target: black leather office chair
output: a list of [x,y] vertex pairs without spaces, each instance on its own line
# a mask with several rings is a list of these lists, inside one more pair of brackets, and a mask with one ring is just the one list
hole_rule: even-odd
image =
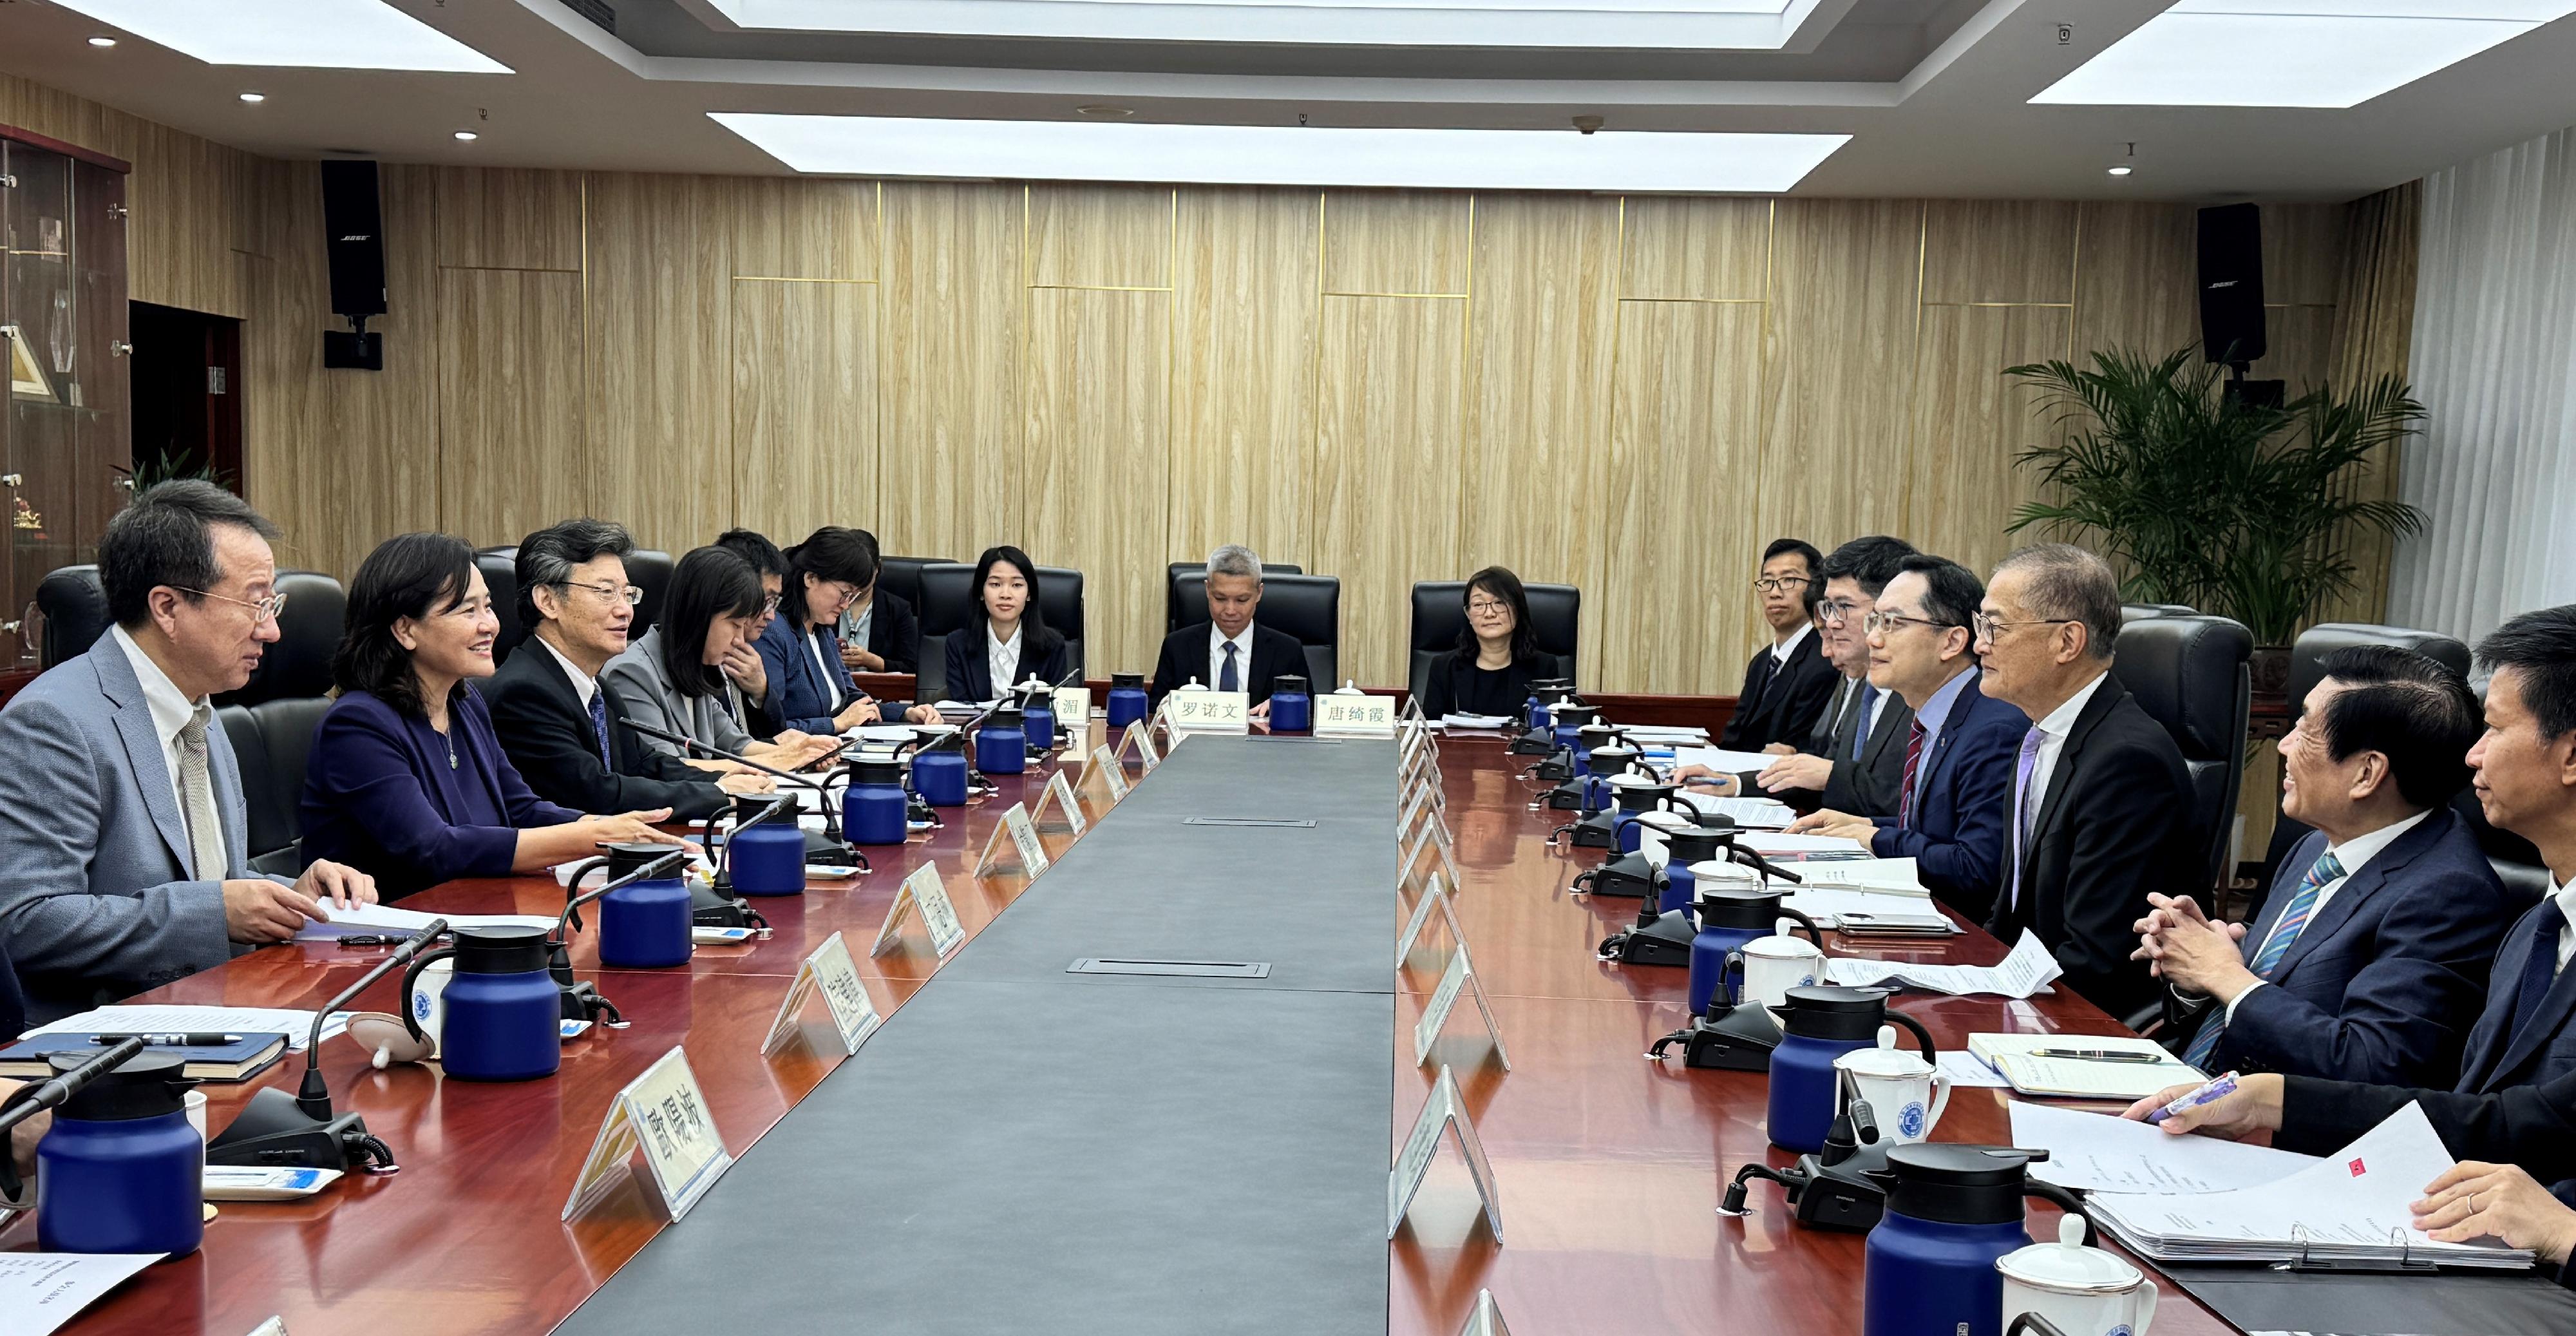
[[276,698],[253,705],[225,705],[216,714],[234,748],[241,772],[251,864],[258,871],[291,877],[300,873],[300,803],[312,741],[331,700],[321,696]]
[[255,705],[274,700],[325,696],[332,687],[331,664],[345,626],[346,595],[339,581],[329,575],[305,571],[284,571],[277,576],[276,589],[288,599],[279,617],[280,640],[265,647],[260,664],[242,689],[212,698],[217,707]]
[[2123,623],[2154,618],[2197,615],[2197,610],[2185,605],[2172,604],[2124,603],[2122,607]]
[[[1464,602],[1466,585],[1463,581],[1416,582],[1411,595],[1409,690],[1417,698],[1426,692],[1431,666],[1438,655],[1457,646],[1468,628]],[[1562,676],[1571,679],[1576,676],[1580,595],[1578,586],[1559,584],[1524,584],[1538,649],[1558,659]]]
[[[945,676],[945,648],[950,635],[966,630],[971,622],[974,566],[964,563],[931,563],[920,568],[921,599],[916,608],[921,634],[921,659],[916,676],[916,700],[941,700],[948,692]],[[1046,626],[1067,639],[1068,668],[1079,677],[1084,668],[1084,576],[1076,570],[1040,566],[1037,572],[1041,616]]]
[[[2471,667],[2470,649],[2457,639],[2439,633],[2371,624],[2325,622],[2301,634],[2291,646],[2287,690],[2288,707],[2294,720],[2308,694],[2322,678],[2322,660],[2335,650],[2357,646],[2388,646],[2421,652],[2467,675]],[[2261,912],[2282,861],[2312,828],[2279,812],[2280,795],[2275,792],[2276,818],[2261,872],[2246,911],[2249,920]],[[2467,808],[2474,813],[2477,806],[2472,796]],[[2476,817],[2477,826],[2484,828],[2483,815]]]
[[[1264,563],[1263,594],[1254,618],[1256,623],[1297,637],[1305,651],[1307,675],[1311,689],[1328,690],[1338,685],[1338,612],[1340,588],[1339,577],[1305,575],[1290,567],[1284,570]],[[1207,624],[1204,564],[1175,563],[1172,568],[1170,595],[1177,609],[1196,610],[1166,633],[1185,626]],[[1149,671],[1154,665],[1146,663],[1139,668]]]
[[[1208,622],[1204,591],[1205,562],[1172,562],[1167,568],[1167,613],[1166,636],[1184,626]],[[1302,574],[1302,568],[1297,564],[1260,562],[1265,581],[1271,576]],[[1193,580],[1184,591],[1184,580]]]
[[96,565],[78,565],[54,569],[39,582],[35,600],[42,623],[39,635],[40,663],[48,670],[65,660],[85,652],[112,625]]
[[880,562],[879,589],[899,596],[918,613],[922,602],[921,571],[930,565],[953,564],[947,558],[882,557]]
[[2250,699],[2251,634],[2242,624],[2219,616],[2162,616],[2128,623],[2117,638],[2114,674],[2145,711],[2165,727],[2183,755],[2194,792],[2194,821],[2204,854],[2202,885],[2190,889],[2208,906],[2221,881],[2242,781]]
[[1085,581],[1083,573],[1073,569],[1040,566],[1037,573],[1041,613],[1046,626],[1067,639],[1067,669],[1077,683],[1084,679],[1086,667],[1084,644],[1085,632]]
[[628,581],[643,590],[628,632],[630,639],[639,638],[651,629],[663,604],[675,565],[674,558],[666,551],[640,548],[625,560]]
[[516,545],[481,548],[476,552],[476,564],[483,576],[500,627],[492,650],[496,668],[527,634],[519,616],[515,567]]

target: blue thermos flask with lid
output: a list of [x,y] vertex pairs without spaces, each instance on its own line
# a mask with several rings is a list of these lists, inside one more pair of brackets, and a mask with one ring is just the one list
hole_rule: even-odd
[[[1691,946],[1687,999],[1691,1015],[1704,1015],[1713,1001],[1722,994],[1729,1003],[1739,1000],[1740,979],[1729,979],[1728,957],[1754,940],[1774,935],[1780,919],[1792,920],[1821,949],[1821,933],[1809,915],[1785,906],[1783,893],[1750,883],[1750,870],[1731,862],[1712,860],[1689,870],[1699,927]],[[1875,1023],[1866,1033],[1874,1041]]]
[[842,820],[844,833],[853,844],[900,845],[908,838],[908,801],[902,782],[903,767],[898,760],[859,760],[849,764],[851,779],[843,799]]
[[[186,1117],[184,1095],[193,1083],[183,1078],[184,1059],[176,1054],[144,1051],[100,1075],[61,1104],[37,1149],[37,1239],[43,1252],[187,1254],[199,1248],[203,1235],[203,1176],[205,1141]],[[68,1074],[95,1055],[61,1052],[48,1058],[55,1077]],[[551,1027],[552,985],[548,984],[549,1023]]]
[[464,1080],[514,1081],[554,1075],[561,1061],[560,988],[549,972],[547,932],[533,927],[456,928],[454,944],[417,955],[405,972],[401,997],[406,1028],[423,1045],[429,1038],[419,1025],[429,1002],[416,993],[417,980],[426,966],[438,959],[453,958],[453,976],[439,997],[444,1013],[437,1049],[446,1075]]
[[1144,675],[1133,673],[1113,673],[1106,703],[1106,723],[1111,730],[1120,730],[1147,717],[1150,705]]
[[1554,740],[1557,747],[1572,749],[1577,747],[1581,727],[1598,723],[1599,711],[1593,707],[1561,703],[1553,709]]
[[1699,876],[1694,865],[1723,860],[1721,850],[1730,842],[1734,832],[1728,828],[1693,824],[1667,829],[1664,835],[1665,859],[1661,872],[1658,913],[1667,913],[1692,906],[1697,898]]
[[1021,693],[1023,728],[1029,752],[1041,755],[1053,748],[1055,736],[1055,718],[1052,708],[1052,690],[1041,683],[1025,685]]
[[[727,816],[735,822],[723,842],[723,884],[744,897],[801,895],[805,888],[806,838],[799,822],[801,803],[796,794],[780,793],[737,797]],[[775,814],[761,817],[776,804]]]
[[1836,1058],[1859,1049],[1875,1047],[1880,1026],[1892,1023],[1914,1034],[1925,1062],[1937,1064],[1936,1048],[1926,1029],[1912,1018],[1887,1009],[1887,990],[1819,985],[1786,989],[1786,1005],[1780,1009],[1782,1036],[1771,1054],[1767,1127],[1772,1144],[1799,1153],[1821,1151],[1839,1106]]
[[2033,1242],[2023,1227],[2025,1196],[2042,1197],[2081,1217],[2082,1204],[2063,1188],[2027,1178],[2026,1164],[2048,1158],[2048,1151],[1942,1143],[1900,1145],[1888,1151],[1889,1194],[1884,1214],[1865,1242],[1863,1336],[2002,1336],[2003,1279],[1996,1262]]
[[1269,703],[1268,727],[1271,733],[1305,733],[1311,728],[1312,706],[1307,679],[1301,676],[1280,675],[1274,678]]
[[[598,944],[600,963],[609,968],[658,968],[688,964],[693,952],[692,896],[677,867],[666,876],[640,880],[607,892],[595,903],[600,922]],[[674,852],[674,846],[642,843],[608,844],[606,857],[589,860],[574,868],[567,895],[578,896],[587,873],[604,866],[607,880],[614,881]]]
[[952,731],[931,739],[915,752],[911,761],[911,781],[915,792],[932,807],[963,807],[967,802],[969,786],[965,733]]
[[975,736],[975,768],[985,775],[1024,774],[1027,765],[1028,737],[1021,711],[1015,706],[1004,704],[995,708]]

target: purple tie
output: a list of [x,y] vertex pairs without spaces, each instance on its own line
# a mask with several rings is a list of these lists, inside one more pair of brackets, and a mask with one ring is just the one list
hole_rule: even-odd
[[2019,749],[2015,784],[2012,876],[2008,905],[2017,910],[2021,880],[2025,844],[2030,837],[2032,817],[2030,802],[2032,783],[2040,749],[2048,735],[2042,728],[2034,725],[2027,732]]

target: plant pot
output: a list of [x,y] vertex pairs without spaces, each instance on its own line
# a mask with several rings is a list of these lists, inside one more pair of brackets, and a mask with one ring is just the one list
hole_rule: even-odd
[[2255,648],[2251,654],[2249,664],[2252,692],[2258,694],[2285,695],[2289,684],[2291,650],[2286,646],[2264,646]]

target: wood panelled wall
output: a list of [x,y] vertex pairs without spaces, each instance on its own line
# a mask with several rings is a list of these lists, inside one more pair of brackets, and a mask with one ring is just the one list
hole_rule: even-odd
[[[1748,581],[1765,541],[1792,532],[1823,545],[1883,530],[1982,568],[2015,543],[2002,527],[2030,487],[2010,461],[2038,428],[2000,368],[2122,343],[2164,350],[2194,339],[2192,209],[2183,205],[1580,196],[838,181],[387,166],[383,178],[389,297],[384,373],[323,371],[319,335],[329,323],[316,165],[261,160],[17,81],[0,80],[0,118],[135,159],[135,297],[246,318],[249,493],[289,531],[289,560],[346,575],[382,536],[437,527],[485,545],[575,512],[623,519],[647,545],[678,551],[742,523],[789,541],[824,521],[871,527],[890,553],[967,559],[996,542],[1087,572],[1092,670],[1146,668],[1163,625],[1162,567],[1229,540],[1343,579],[1343,665],[1364,683],[1402,682],[1409,585],[1500,561],[1530,579],[1584,586],[1584,685],[1618,691],[1729,693],[1759,628]],[[2254,372],[2307,383],[2325,374],[2344,253],[2344,206],[2270,207],[2265,227],[2273,357]]]

